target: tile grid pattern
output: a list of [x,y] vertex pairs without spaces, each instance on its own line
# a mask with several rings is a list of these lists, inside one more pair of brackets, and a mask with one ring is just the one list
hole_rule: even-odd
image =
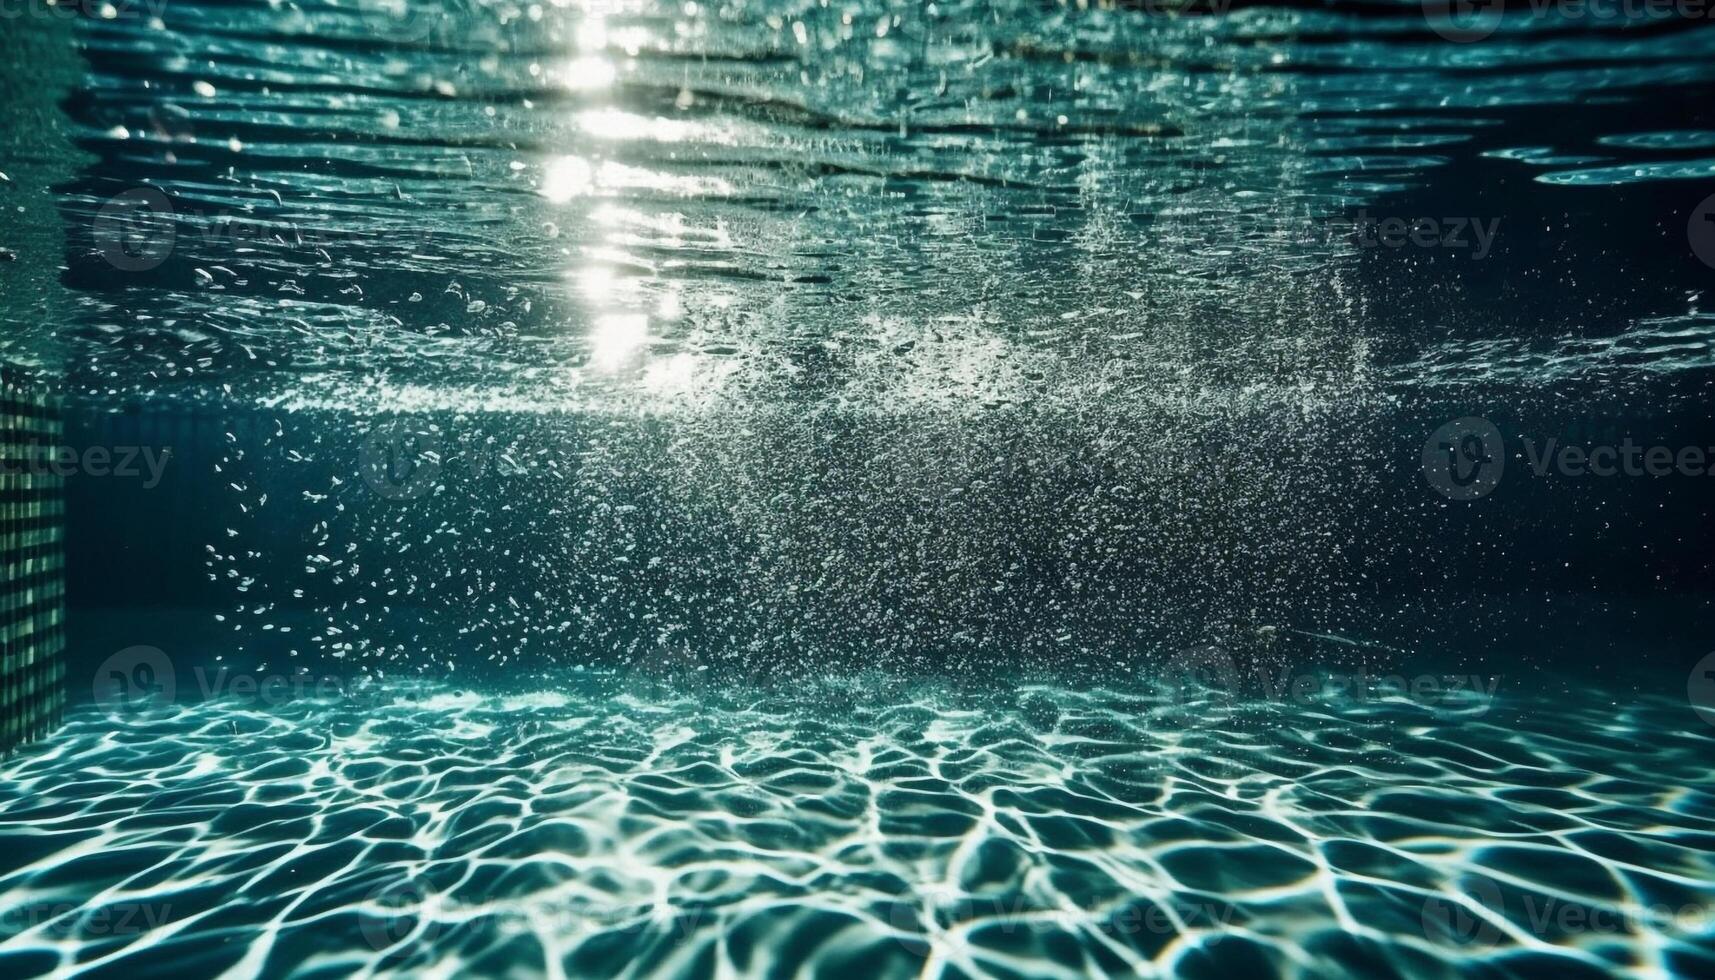
[[57,399],[38,373],[10,365],[0,365],[0,751],[43,736],[62,720],[65,706],[64,621],[63,479],[52,467],[63,434]]

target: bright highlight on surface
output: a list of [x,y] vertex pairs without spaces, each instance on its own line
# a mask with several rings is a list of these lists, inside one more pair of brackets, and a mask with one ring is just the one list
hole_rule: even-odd
[[554,203],[565,203],[576,197],[589,193],[593,186],[593,172],[589,162],[577,156],[567,156],[556,159],[548,165],[540,191],[543,197]]
[[608,371],[623,365],[648,342],[648,318],[641,314],[607,314],[598,318],[591,336],[591,361],[598,366]]
[[580,57],[569,63],[563,75],[565,85],[572,90],[593,90],[607,87],[613,82],[616,74],[614,66],[606,60],[598,57]]

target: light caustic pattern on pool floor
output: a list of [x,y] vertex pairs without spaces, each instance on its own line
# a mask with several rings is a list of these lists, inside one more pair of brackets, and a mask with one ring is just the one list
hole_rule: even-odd
[[337,699],[166,706],[117,723],[88,708],[60,734],[0,769],[1,975],[79,971],[108,976],[409,975],[720,976],[1442,975],[1710,974],[1715,971],[1715,799],[1708,765],[1715,740],[1682,702],[1599,698],[1448,713],[1398,700],[1296,705],[1174,699],[1159,691],[1070,691],[1047,685],[978,693],[871,679],[777,691],[676,693],[630,683],[513,697],[414,686]]

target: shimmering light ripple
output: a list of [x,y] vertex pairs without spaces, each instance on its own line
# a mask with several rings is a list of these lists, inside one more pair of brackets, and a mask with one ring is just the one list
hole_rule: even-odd
[[0,974],[24,977],[77,966],[92,976],[291,975],[811,976],[1360,975],[1709,975],[1715,965],[1708,910],[1715,907],[1715,800],[1708,762],[1715,740],[1682,703],[1588,693],[1575,702],[1502,699],[1489,712],[1399,700],[1301,705],[1242,703],[1151,688],[965,690],[871,677],[767,689],[666,685],[581,671],[551,693],[522,696],[396,686],[344,698],[168,706],[119,723],[87,708],[58,737],[7,762],[0,774],[0,889],[6,908]]
[[[1537,251],[1531,228],[1618,250],[1614,229],[1583,214],[1594,187],[1689,184],[1671,204],[1675,234],[1713,167],[1702,99],[1715,73],[1715,31],[1608,20],[1574,27],[1527,16],[1486,44],[1447,44],[1413,3],[1209,4],[1177,17],[1146,4],[999,2],[685,3],[656,0],[516,4],[499,0],[303,0],[293,3],[137,2],[120,16],[80,19],[74,40],[89,70],[56,122],[87,155],[55,190],[67,243],[28,257],[65,266],[66,314],[0,305],[0,345],[40,344],[48,320],[74,390],[96,397],[251,397],[279,405],[390,410],[437,404],[477,410],[504,403],[601,412],[848,400],[851,388],[919,408],[1012,401],[1123,381],[1141,364],[1196,394],[1368,390],[1379,373],[1483,374],[1482,349],[1440,345],[1445,338],[1528,347],[1538,339],[1516,314],[1500,315],[1454,252],[1358,248],[1328,222],[1368,216],[1497,218],[1494,266]],[[1632,271],[1562,253],[1559,237],[1545,242],[1566,269],[1544,287],[1604,301],[1568,304],[1573,340],[1625,338],[1646,319],[1697,315],[1697,282],[1619,307],[1605,278],[1570,273],[1582,260],[1653,282],[1692,257],[1681,247]],[[115,198],[144,187],[167,216],[139,230],[147,260],[114,268]],[[1532,187],[1484,197],[1413,196],[1424,187],[1498,186],[1505,179]],[[1421,304],[1377,268],[1417,280],[1460,305]],[[1660,372],[1707,364],[1683,350],[1649,365]],[[1590,362],[1576,357],[1547,369],[1578,375]]]

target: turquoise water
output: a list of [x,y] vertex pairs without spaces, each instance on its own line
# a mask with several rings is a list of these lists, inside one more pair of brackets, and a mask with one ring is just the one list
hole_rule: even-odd
[[[1695,23],[1645,26],[1524,19],[1481,44],[1443,42],[1413,2],[1340,12],[1246,6],[1221,17],[1007,3],[718,5],[441,3],[148,4],[139,0],[75,33],[88,68],[63,124],[85,161],[62,192],[76,327],[61,328],[73,381],[94,396],[205,397],[229,385],[247,401],[371,412],[440,409],[694,412],[782,403],[881,412],[959,412],[1004,405],[1073,409],[1127,395],[1214,410],[1233,401],[1310,410],[1453,377],[1468,383],[1533,368],[1536,380],[1709,367],[1710,321],[1693,294],[1707,279],[1678,230],[1707,189],[1715,124],[1700,101],[1715,41]],[[1358,247],[1339,223],[1390,218],[1446,221],[1433,248]],[[1632,227],[1629,208],[1663,216]]]
[[1715,973],[1715,692],[1714,423],[1715,31],[1687,11],[1510,10],[1450,22],[1419,3],[422,2],[137,2],[9,9],[0,28],[0,351],[63,378],[67,436],[82,469],[66,477],[70,717],[63,730],[0,761],[0,973],[7,976],[994,977],[1092,976],[1695,976]]
[[1200,686],[1055,684],[959,687],[870,676],[770,687],[687,687],[586,672],[554,679],[545,692],[504,695],[412,684],[283,701],[233,699],[137,711],[121,727],[93,708],[4,772],[7,884],[29,910],[84,903],[9,929],[4,956],[11,976],[65,969],[159,975],[330,975],[382,971],[413,975],[708,976],[1470,975],[1701,974],[1712,964],[1709,733],[1682,730],[1683,703],[1645,697],[1620,708],[1596,698],[1328,696],[1287,704]]

